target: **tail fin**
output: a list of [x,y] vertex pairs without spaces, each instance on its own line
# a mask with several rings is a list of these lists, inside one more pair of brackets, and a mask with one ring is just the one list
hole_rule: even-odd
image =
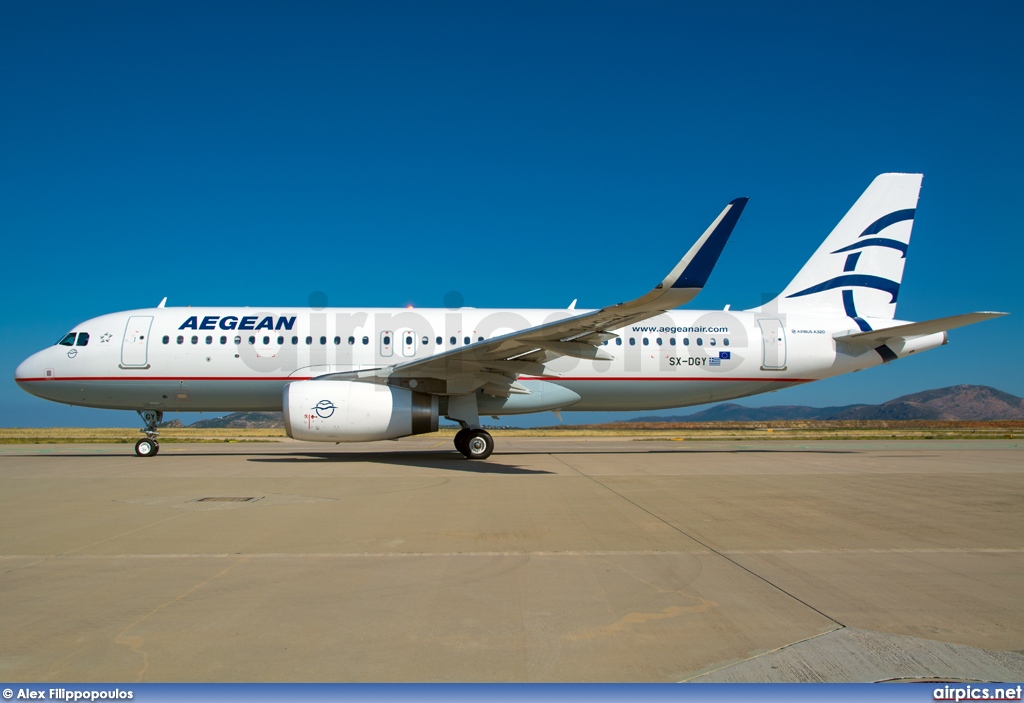
[[921,183],[922,175],[890,173],[877,176],[784,291],[763,309],[781,312],[804,312],[845,315],[856,320],[862,329],[870,329],[861,317],[893,319]]

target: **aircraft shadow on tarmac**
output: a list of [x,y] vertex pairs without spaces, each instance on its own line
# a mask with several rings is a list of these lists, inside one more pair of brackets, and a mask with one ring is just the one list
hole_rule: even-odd
[[[526,469],[497,460],[493,457],[486,461],[467,461],[454,452],[356,452],[303,452],[249,457],[248,461],[258,463],[296,463],[313,462],[368,463],[443,469],[482,474],[508,474],[533,475],[554,474],[550,471]],[[601,454],[635,455],[652,454],[728,454],[751,453],[788,453],[787,450],[777,449],[698,450],[690,449],[653,449],[628,451],[555,451],[513,452],[511,456],[525,454],[529,455],[544,454],[558,455]],[[852,454],[858,452],[851,450],[817,450],[799,450],[804,454]]]
[[457,453],[424,452],[350,453],[306,452],[302,453],[280,454],[252,457],[248,461],[259,463],[299,463],[322,462],[351,463],[370,463],[461,471],[469,473],[490,474],[551,475],[551,471],[527,469],[494,461],[468,461]]

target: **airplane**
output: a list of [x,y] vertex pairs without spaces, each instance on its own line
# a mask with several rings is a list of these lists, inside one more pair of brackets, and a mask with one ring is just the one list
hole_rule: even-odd
[[798,385],[891,362],[947,343],[949,330],[1007,314],[979,311],[917,323],[895,320],[896,305],[923,175],[888,173],[877,176],[790,283],[773,301],[749,310],[679,310],[704,287],[748,200],[732,200],[663,280],[644,296],[596,310],[556,309],[489,309],[165,307],[166,298],[155,308],[118,312],[89,319],[16,367],[15,382],[30,394],[64,404],[137,411],[145,425],[134,452],[148,458],[159,453],[158,428],[166,412],[281,411],[289,438],[336,443],[392,439],[436,431],[441,416],[460,424],[454,447],[468,459],[487,459],[495,445],[479,418],[551,411],[636,411],[681,407],[733,399]]

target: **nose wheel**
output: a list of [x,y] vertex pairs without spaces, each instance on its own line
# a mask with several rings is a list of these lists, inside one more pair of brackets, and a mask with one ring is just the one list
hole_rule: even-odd
[[155,456],[159,451],[159,443],[154,439],[147,439],[138,440],[135,446],[135,451],[138,457],[144,457]]
[[159,445],[157,438],[159,432],[157,428],[163,419],[163,411],[137,411],[146,427],[141,430],[147,437],[138,441],[135,446],[135,452],[138,457],[148,457],[155,456],[159,451]]
[[481,429],[462,429],[455,436],[454,443],[457,450],[470,460],[482,460],[488,458],[494,450],[494,441],[489,433]]

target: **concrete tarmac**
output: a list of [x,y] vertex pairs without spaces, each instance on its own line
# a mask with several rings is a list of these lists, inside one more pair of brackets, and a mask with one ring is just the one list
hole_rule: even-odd
[[136,459],[130,445],[0,445],[0,680],[33,682],[268,681],[863,681],[924,678],[1024,680],[1024,449],[1018,441],[792,442],[686,442],[624,438],[497,438],[498,452],[485,462],[467,462],[450,447],[450,439],[415,437],[393,442],[343,446],[297,443],[163,444],[157,458]]

